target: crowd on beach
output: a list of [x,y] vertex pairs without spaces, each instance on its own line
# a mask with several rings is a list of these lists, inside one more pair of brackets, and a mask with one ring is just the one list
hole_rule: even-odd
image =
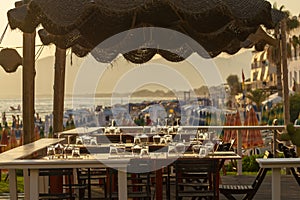
[[[200,126],[205,126],[234,125],[235,115],[240,111],[236,110],[224,110],[216,108],[210,105],[195,105],[189,104],[181,105],[179,101],[148,101],[150,102],[132,103],[126,105],[110,107],[98,106],[94,109],[69,110],[65,112],[63,126],[65,131],[77,127],[93,127],[97,126],[101,127],[116,126],[175,126],[179,125]],[[9,149],[18,146],[22,144],[23,124],[21,117],[18,115],[11,115],[11,121],[8,122],[5,111],[2,114],[2,121],[0,124],[0,138],[1,144],[7,145],[4,149]],[[35,113],[34,120],[35,127],[34,130],[36,139],[47,137],[52,137],[52,132],[53,115],[51,114],[43,116],[43,120],[38,113]],[[220,137],[224,137],[224,132],[219,132]],[[232,137],[225,134],[225,139]],[[264,114],[261,118],[265,118]]]

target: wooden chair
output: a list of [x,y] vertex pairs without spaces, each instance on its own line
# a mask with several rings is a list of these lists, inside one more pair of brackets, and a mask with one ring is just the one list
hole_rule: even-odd
[[217,186],[216,173],[218,173],[217,168],[218,165],[217,160],[209,159],[200,159],[196,161],[182,159],[175,161],[174,166],[175,174],[175,191],[176,199],[181,199],[187,197],[195,199],[217,199]]
[[[244,195],[242,198],[243,200],[246,199],[248,200],[253,199],[256,193],[264,179],[269,169],[265,168],[260,168],[255,179],[254,180],[252,184],[240,185],[242,184],[237,185],[233,184],[223,184],[219,185],[219,189],[220,193],[224,195],[227,199],[231,200],[235,200],[236,198],[232,195],[236,195],[239,194]],[[269,158],[273,157],[273,155],[270,151],[266,151],[264,155],[264,158]]]
[[[127,180],[128,198],[137,199],[146,199],[150,200],[151,198],[151,165],[149,160],[136,159],[134,159],[129,162],[127,169]],[[114,188],[117,184],[113,185],[113,183],[117,183],[117,170],[113,169],[109,169],[110,173],[110,179],[109,198],[112,199],[117,199],[118,197],[118,193],[115,189],[118,187]]]
[[[282,146],[282,150],[284,155],[284,157],[289,158],[296,158],[298,157],[294,148],[290,148],[286,146]],[[299,168],[296,168],[292,167],[290,168],[289,168],[291,173],[294,177],[300,187],[300,177]]]
[[[81,168],[77,169],[77,176],[79,185],[83,185],[87,186],[83,189],[87,189],[87,197],[85,197],[85,193],[84,190],[79,190],[81,198],[84,199],[106,199],[108,198],[107,185],[107,178],[108,173],[106,168]],[[98,188],[95,191],[98,191],[97,194],[94,192],[94,195],[92,195],[92,188]],[[98,196],[96,198],[95,195],[97,195]]]
[[[220,142],[217,146],[216,151],[234,151],[234,150],[233,146],[236,140],[234,139],[233,138],[230,142],[226,143]],[[225,163],[225,159],[223,159],[220,161],[219,168],[219,172],[222,168],[223,175],[226,175]],[[236,170],[236,161],[232,159],[229,161],[231,162],[234,169]]]
[[[44,199],[42,200],[51,199],[57,199],[74,200],[76,195],[73,191],[72,184],[73,169],[41,169],[39,173],[39,176],[63,176],[67,177],[67,183],[65,186],[67,187],[65,192],[61,193],[49,193],[51,192],[44,193],[40,193],[39,195],[39,199]],[[30,173],[29,174],[30,176]]]

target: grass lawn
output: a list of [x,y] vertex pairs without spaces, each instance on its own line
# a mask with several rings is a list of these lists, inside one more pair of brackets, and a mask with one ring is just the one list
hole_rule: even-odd
[[[0,193],[9,193],[9,177],[8,180],[5,181],[6,175],[7,174],[2,174],[2,178],[0,182]],[[24,192],[23,185],[24,185],[23,182],[23,177],[21,176],[17,176],[17,182],[18,192],[22,193]]]

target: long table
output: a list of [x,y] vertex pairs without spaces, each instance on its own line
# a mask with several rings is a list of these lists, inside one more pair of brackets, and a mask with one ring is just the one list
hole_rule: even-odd
[[[20,146],[4,152],[0,154],[0,169],[9,169],[10,182],[9,183],[10,187],[11,199],[17,199],[17,184],[16,169],[12,169],[8,168],[5,167],[5,163],[11,162],[18,159],[21,159],[29,157],[33,157],[41,151],[43,151],[47,146],[55,144],[61,142],[65,140],[64,138],[56,139],[58,138],[43,138],[41,139],[31,143]],[[27,186],[25,186],[25,193],[29,190]],[[25,176],[23,181],[27,182],[27,177]]]
[[[167,165],[169,163],[178,159],[190,160],[194,160],[195,162],[201,158],[195,156],[195,155],[191,153],[187,153],[182,156],[178,157],[176,155],[172,156],[167,156],[163,154],[162,155],[164,156],[159,156],[154,158],[154,159],[158,166],[156,168],[156,200],[162,200],[163,198],[163,194],[162,196],[163,190],[163,183],[162,176],[163,172],[162,171],[162,167]],[[219,185],[219,164],[222,160],[231,159],[241,159],[241,157],[235,153],[233,152],[219,152],[215,151],[217,152],[210,153],[204,158],[207,159],[212,159],[218,163],[217,169],[218,171],[215,172],[217,182],[217,186]],[[219,196],[218,188],[216,188],[217,192],[217,195],[216,200],[217,198],[218,200]]]
[[[80,167],[87,168],[112,167],[118,169],[118,182],[122,187],[118,187],[119,195],[119,200],[127,200],[127,178],[126,173],[127,165],[130,159],[106,159],[100,158],[98,159],[94,158],[89,159],[54,159],[50,160],[42,159],[28,159],[20,160],[4,161],[0,161],[0,167],[9,169],[10,179],[16,177],[16,169],[28,169],[30,172],[30,193],[28,194],[25,193],[26,197],[31,200],[39,200],[39,169],[60,168],[76,168]],[[11,199],[17,199],[17,184],[12,184],[14,185],[10,185]]]
[[[118,169],[118,179],[119,185],[118,189],[119,195],[119,199],[127,199],[127,178],[126,174],[127,166],[131,159],[139,159],[139,156],[123,156],[111,158],[109,154],[106,153],[92,154],[81,159],[75,158],[61,159],[63,158],[47,159],[36,158],[28,159],[29,156],[38,151],[44,149],[48,146],[63,141],[63,139],[40,139],[38,141],[12,149],[4,153],[0,154],[0,169],[9,169],[10,181],[10,191],[12,200],[17,200],[17,194],[16,169],[23,169],[24,173],[24,179],[25,175],[29,180],[26,182],[24,187],[25,199],[36,200],[39,196],[39,169],[50,168],[90,168],[109,167]],[[176,155],[168,155],[167,153],[159,152],[155,152],[141,159],[149,159],[153,161],[153,170],[156,171],[156,199],[162,199],[162,190],[163,186],[162,181],[162,167],[165,167],[177,159]],[[218,160],[227,159],[239,159],[241,157],[232,152],[216,152],[209,155],[205,158]],[[200,158],[192,154],[184,154],[178,159],[190,159],[194,160]],[[30,170],[30,176],[27,175]]]
[[300,167],[300,158],[273,158],[263,159],[259,158],[261,159],[256,159],[256,160],[261,168],[271,168],[272,170],[272,200],[280,200],[281,196],[281,172],[280,172],[282,168]]

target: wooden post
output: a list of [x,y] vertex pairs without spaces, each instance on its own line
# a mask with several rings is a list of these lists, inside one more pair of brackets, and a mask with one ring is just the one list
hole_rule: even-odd
[[[237,154],[242,157],[242,131],[240,130],[238,130],[237,141]],[[237,175],[242,175],[242,161],[240,158],[237,162]]]
[[[56,47],[55,58],[55,67],[54,88],[54,92],[53,113],[53,136],[57,138],[57,133],[62,132],[63,130],[63,122],[64,102],[64,98],[65,76],[66,54],[66,50]],[[62,193],[63,191],[63,177],[61,176],[54,176],[50,177],[50,192],[53,193]]]
[[63,122],[64,102],[64,95],[65,79],[65,75],[66,55],[66,51],[67,50],[56,47],[55,58],[55,67],[54,88],[54,92],[53,113],[53,129],[54,137],[57,137],[57,133],[63,131]]
[[36,75],[35,68],[35,39],[36,34],[35,32],[33,33],[23,33],[23,75],[22,79],[23,93],[23,97],[22,102],[23,106],[22,111],[23,109],[23,130],[24,144],[32,143],[35,139],[34,130],[34,107],[35,97],[34,99],[35,93],[35,73]]
[[280,34],[279,29],[280,24],[277,24],[275,28],[275,37],[277,41],[278,44],[277,45],[275,48],[275,59],[276,69],[277,75],[276,73],[277,83],[277,88],[278,96],[283,97],[282,88],[282,79],[281,56],[281,38]]
[[283,94],[284,118],[284,122],[286,126],[289,122],[290,124],[290,119],[289,100],[289,95],[288,76],[288,71],[287,56],[287,52],[286,33],[286,19],[284,18],[281,22],[281,50],[282,64],[282,68],[283,86]]

